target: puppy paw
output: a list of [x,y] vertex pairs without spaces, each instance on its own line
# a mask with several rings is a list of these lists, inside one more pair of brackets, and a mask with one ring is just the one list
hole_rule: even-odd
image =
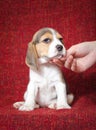
[[57,105],[56,103],[52,103],[47,107],[51,109],[56,109]]
[[13,104],[13,107],[17,109],[18,109],[24,104],[23,100],[22,102],[17,102]]
[[71,107],[67,104],[63,105],[57,105],[57,109],[56,107],[57,110],[62,109],[71,109]]
[[39,108],[40,107],[39,104],[35,104],[35,108]]
[[20,109],[18,110],[23,111],[30,111],[34,110],[34,107],[30,105],[26,105],[24,104],[18,108]]

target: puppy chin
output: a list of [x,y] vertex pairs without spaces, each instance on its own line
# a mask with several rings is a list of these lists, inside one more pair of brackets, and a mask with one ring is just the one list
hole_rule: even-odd
[[66,56],[66,52],[62,53],[58,53],[54,55],[50,56],[43,56],[39,58],[39,64],[45,64],[49,62],[50,60],[55,58],[59,59]]
[[65,55],[61,54],[58,54],[55,56],[51,58],[55,58],[59,59],[63,57]]
[[50,59],[56,58],[59,59],[66,56],[66,52],[62,53],[58,53],[50,57]]
[[49,63],[47,62],[51,59],[46,56],[43,56],[39,58],[39,64],[44,64]]
[[49,54],[48,56],[50,59],[57,58],[59,59],[66,56],[66,50],[64,49],[63,51],[59,52],[57,51]]

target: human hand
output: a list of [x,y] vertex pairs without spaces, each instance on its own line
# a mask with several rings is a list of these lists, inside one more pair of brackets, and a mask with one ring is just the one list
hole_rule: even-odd
[[82,72],[86,70],[92,66],[92,65],[96,63],[96,41],[91,41],[93,42],[83,42],[79,44],[73,46],[67,50],[67,54],[66,57],[64,57],[60,59],[52,59],[51,63],[52,62],[60,67],[64,66],[69,69],[70,69],[75,72]]
[[69,69],[70,69],[75,72],[81,72],[85,71],[89,68],[94,64],[96,63],[96,41],[91,41],[93,42],[83,42],[79,44],[73,46],[67,50],[67,60],[65,62],[64,66]]
[[63,57],[59,59],[58,58],[54,58],[49,61],[49,63],[52,63],[60,67],[64,67],[64,62],[66,61],[66,57]]

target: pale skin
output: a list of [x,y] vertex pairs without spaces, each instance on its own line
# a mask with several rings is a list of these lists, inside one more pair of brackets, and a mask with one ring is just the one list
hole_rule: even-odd
[[52,59],[50,62],[55,64],[59,66],[59,67],[63,67],[64,66],[69,69],[73,71],[78,73],[86,71],[88,69],[95,64],[96,64],[96,41],[92,41],[90,42],[84,42],[74,45],[67,50],[67,52],[66,57],[62,57],[61,59]]

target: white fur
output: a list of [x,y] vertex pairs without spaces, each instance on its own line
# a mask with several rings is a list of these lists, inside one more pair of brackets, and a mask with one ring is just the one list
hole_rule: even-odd
[[71,108],[68,103],[68,99],[73,100],[72,94],[71,96],[67,94],[66,89],[66,85],[62,77],[62,74],[60,70],[56,65],[48,63],[49,58],[51,58],[59,54],[65,55],[66,51],[64,45],[62,52],[58,52],[56,49],[56,45],[62,45],[62,44],[56,37],[54,30],[51,29],[51,31],[53,35],[53,40],[51,44],[50,45],[48,55],[46,59],[46,57],[42,57],[38,59],[39,63],[40,66],[38,71],[37,71],[30,69],[29,74],[30,79],[29,83],[27,87],[27,89],[24,95],[24,102],[17,102],[13,104],[14,107],[22,111],[28,111],[36,109],[34,108],[39,108],[39,106],[44,107],[46,107],[54,109],[60,109],[67,108],[67,109]]

